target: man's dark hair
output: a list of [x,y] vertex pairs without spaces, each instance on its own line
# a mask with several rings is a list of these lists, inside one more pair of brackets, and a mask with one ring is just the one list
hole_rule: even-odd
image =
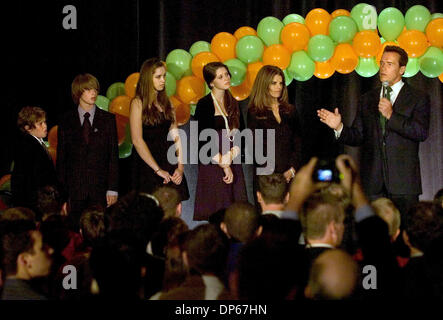
[[259,215],[256,210],[254,206],[247,202],[235,202],[226,210],[225,215],[223,220],[226,225],[229,235],[233,238],[241,242],[246,242],[253,238],[256,231],[259,226]]
[[437,206],[432,202],[421,201],[410,209],[408,212],[405,230],[409,238],[411,245],[422,251],[426,251],[426,250],[434,240],[443,235],[443,216],[440,215]]
[[384,53],[389,52],[395,52],[400,55],[399,59],[399,63],[400,67],[405,66],[407,65],[408,61],[408,55],[405,50],[398,46],[386,46],[384,50]]
[[7,276],[17,274],[17,259],[20,254],[26,252],[33,253],[34,240],[30,232],[37,229],[35,223],[29,220],[14,220],[12,221],[4,221],[0,222],[0,233],[1,241],[0,239],[1,246],[0,255],[4,271]]
[[275,173],[270,175],[262,175],[258,176],[257,181],[257,187],[258,185],[257,191],[260,192],[263,199],[266,204],[280,204],[284,203],[284,200],[288,191],[288,184],[286,180],[282,174]]
[[49,185],[38,190],[37,203],[38,215],[37,219],[39,221],[53,214],[60,214],[62,208],[63,202],[59,192],[55,186]]
[[80,218],[80,230],[82,231],[83,241],[85,245],[92,246],[95,242],[104,237],[105,231],[105,221],[104,212],[97,207],[90,207],[83,212]]

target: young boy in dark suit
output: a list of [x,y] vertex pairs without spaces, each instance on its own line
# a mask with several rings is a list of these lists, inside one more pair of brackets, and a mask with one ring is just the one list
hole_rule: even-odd
[[57,163],[57,175],[64,188],[69,200],[70,214],[73,220],[74,227],[78,226],[80,216],[83,210],[93,205],[109,206],[116,202],[118,195],[118,142],[115,116],[98,108],[95,103],[99,90],[98,80],[92,74],[79,74],[73,81],[71,90],[73,101],[78,107],[69,111],[63,115],[58,128]]

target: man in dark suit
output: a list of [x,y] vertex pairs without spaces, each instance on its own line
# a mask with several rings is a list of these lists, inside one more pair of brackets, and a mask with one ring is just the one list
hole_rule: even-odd
[[20,130],[20,134],[17,141],[14,156],[14,167],[11,177],[11,181],[12,201],[14,206],[21,206],[36,210],[37,206],[37,196],[38,190],[48,185],[56,186],[57,182],[56,173],[52,158],[49,154],[43,141],[47,134],[46,115],[45,111],[38,107],[23,107],[19,113],[17,123]]
[[336,137],[340,143],[355,146],[362,146],[361,153],[361,171],[363,187],[371,200],[381,197],[391,198],[403,216],[411,206],[418,202],[418,196],[422,193],[419,159],[419,143],[425,140],[428,135],[430,111],[429,96],[412,88],[401,80],[408,60],[407,53],[399,47],[393,46],[386,46],[380,62],[380,68],[379,77],[384,86],[372,90],[363,95],[360,100],[354,121],[351,127],[344,126],[337,108],[332,112],[325,109],[318,110],[318,115],[321,121],[335,130]]
[[70,214],[73,220],[74,227],[78,225],[79,218],[83,210],[92,205],[109,206],[116,202],[118,195],[118,143],[115,116],[96,107],[95,103],[99,90],[99,84],[96,78],[89,74],[81,74],[76,77],[72,84],[72,95],[74,103],[78,104],[78,108],[68,111],[62,118],[59,124],[58,131],[57,160],[57,175],[69,198]]

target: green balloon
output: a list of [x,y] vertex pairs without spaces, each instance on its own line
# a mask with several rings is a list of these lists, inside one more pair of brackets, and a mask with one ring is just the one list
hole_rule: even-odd
[[169,97],[175,94],[176,90],[176,80],[174,76],[170,72],[166,72],[165,87],[166,93],[168,97]]
[[247,64],[259,61],[263,55],[264,47],[262,40],[256,36],[249,35],[243,37],[237,42],[236,47],[236,52],[238,59]]
[[224,64],[229,67],[228,68],[231,74],[231,86],[237,86],[239,85],[243,82],[246,75],[247,68],[245,64],[241,61],[238,59],[231,59],[224,62]]
[[433,78],[437,77],[443,73],[443,51],[436,47],[429,47],[423,56],[419,57],[420,70],[426,77]]
[[288,14],[282,21],[284,25],[286,25],[290,23],[296,22],[298,23],[305,24],[305,19],[301,16],[297,14]]
[[364,3],[359,3],[352,8],[350,15],[357,25],[359,31],[368,30],[375,30],[377,26],[377,12],[375,7],[371,5]]
[[197,41],[190,47],[189,51],[190,53],[193,57],[197,55],[198,53],[203,52],[210,52],[211,50],[211,46],[209,42],[203,41]]
[[308,44],[308,55],[315,61],[323,62],[329,60],[332,56],[334,52],[335,47],[334,43],[330,37],[325,35],[316,35],[311,37]]
[[190,104],[190,113],[193,117],[194,116],[196,108],[196,104]]
[[292,83],[293,79],[292,75],[288,72],[288,69],[284,69],[283,71],[285,79],[285,85],[288,86]]
[[205,95],[209,94],[211,91],[209,87],[205,81]]
[[126,158],[130,156],[132,152],[132,144],[129,143],[125,141],[118,147],[119,151],[119,158],[121,159]]
[[125,127],[125,139],[124,141],[132,145],[132,141],[130,129],[130,122],[127,122],[127,123]]
[[422,32],[425,32],[426,27],[429,22],[430,20],[431,22],[431,15],[428,9],[425,7],[421,5],[414,5],[408,9],[405,15],[405,20],[406,28],[409,30],[418,30]]
[[260,38],[266,45],[266,46],[270,46],[274,44],[280,44],[280,33],[284,25],[280,20],[271,16],[269,16],[262,19],[259,23],[257,29],[257,33]]
[[191,54],[186,51],[182,49],[175,49],[169,53],[166,59],[167,71],[171,73],[176,79],[176,80],[180,80],[183,76],[187,76],[192,74],[191,65],[192,58]]
[[420,69],[419,60],[418,58],[409,58],[406,67],[403,77],[411,77],[416,75]]
[[351,42],[356,34],[358,29],[356,24],[353,19],[347,16],[338,16],[331,21],[329,25],[329,35],[335,42],[340,43],[344,43]]
[[396,39],[400,35],[403,30],[405,24],[405,20],[403,15],[401,11],[393,7],[389,7],[384,9],[380,14],[378,18],[378,29],[380,33],[384,38],[384,39],[388,41],[392,41]]
[[313,75],[315,71],[315,63],[308,55],[305,51],[301,50],[293,53],[291,57],[291,61],[290,64],[286,70],[295,80],[300,81],[305,81],[310,79]]
[[107,97],[100,95],[98,95],[96,99],[96,100],[95,104],[101,109],[105,111],[108,111],[108,109],[110,101]]
[[124,83],[122,82],[118,82],[114,83],[108,88],[106,93],[106,97],[111,101],[118,96],[123,95],[125,95],[125,90]]
[[376,62],[375,57],[366,58],[360,57],[359,62],[355,70],[360,76],[365,77],[371,77],[375,75],[379,71],[379,67]]
[[431,20],[433,20],[439,18],[443,18],[443,13],[435,13],[431,15]]

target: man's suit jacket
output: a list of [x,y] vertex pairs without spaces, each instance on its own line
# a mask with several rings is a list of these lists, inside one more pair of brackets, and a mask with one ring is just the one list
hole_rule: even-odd
[[104,203],[107,190],[118,191],[118,142],[115,116],[96,107],[88,146],[84,141],[82,134],[82,128],[77,108],[66,113],[62,118],[59,124],[58,131],[57,160],[56,164],[58,177],[70,199],[76,201],[89,199],[100,203]]
[[[419,157],[419,142],[424,141],[428,135],[430,112],[429,96],[419,91],[415,90],[405,83],[400,91],[394,104],[392,116],[386,123],[386,130],[384,138],[379,121],[378,105],[380,98],[380,87],[370,91],[363,95],[359,102],[356,116],[351,127],[344,126],[338,141],[345,144],[355,146],[362,146],[360,166],[363,187],[368,195],[375,195],[381,193],[384,181],[387,190],[390,194],[403,195],[417,195],[422,193]],[[386,177],[383,176],[383,164],[382,149],[385,145],[386,155]]]
[[29,134],[20,132],[16,146],[14,156],[14,168],[11,177],[11,182],[12,200],[14,206],[24,206],[35,210],[37,203],[37,193],[39,189],[47,185],[52,185],[57,187],[57,180],[55,168],[52,160],[47,152],[37,139]]

